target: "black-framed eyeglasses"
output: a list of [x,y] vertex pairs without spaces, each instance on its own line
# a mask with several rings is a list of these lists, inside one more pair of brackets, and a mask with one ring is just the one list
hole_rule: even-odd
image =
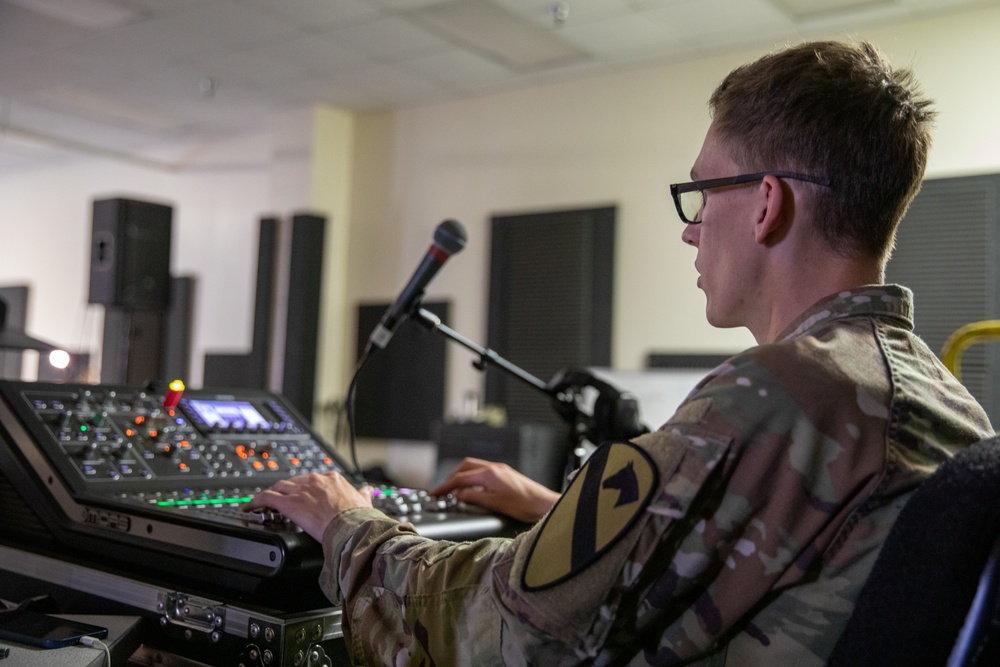
[[730,177],[710,179],[670,185],[670,191],[678,213],[682,221],[688,224],[697,224],[701,222],[698,217],[705,203],[704,192],[711,189],[750,183],[761,180],[766,176],[770,175],[779,178],[793,179],[828,187],[832,184],[830,179],[792,172],[778,171],[767,171],[758,173],[738,175]]

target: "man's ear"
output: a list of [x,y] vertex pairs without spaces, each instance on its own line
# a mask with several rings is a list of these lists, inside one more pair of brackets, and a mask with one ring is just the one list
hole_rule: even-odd
[[761,198],[761,206],[755,228],[755,239],[757,243],[766,244],[773,243],[783,237],[787,230],[786,226],[790,219],[788,207],[792,205],[792,199],[785,190],[781,180],[768,174],[762,179],[758,193]]

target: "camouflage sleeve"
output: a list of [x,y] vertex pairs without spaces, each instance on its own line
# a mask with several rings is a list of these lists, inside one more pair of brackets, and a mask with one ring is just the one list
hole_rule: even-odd
[[492,593],[492,568],[507,553],[512,541],[496,537],[461,543],[430,540],[417,535],[410,524],[399,522],[372,508],[345,511],[332,521],[324,533],[325,564],[319,580],[324,593],[334,602],[343,602],[343,629],[349,650],[358,664],[493,664],[498,654],[500,620]]
[[[849,499],[866,495],[882,467],[884,452],[862,453],[842,446],[842,441],[885,428],[885,416],[857,409],[860,403],[880,404],[880,397],[860,397],[854,383],[824,382],[820,390],[788,385],[811,370],[783,356],[768,364],[752,358],[739,367],[725,367],[694,392],[663,429],[630,442],[605,443],[583,466],[551,512],[530,531],[513,540],[491,539],[459,544],[426,540],[375,510],[346,511],[328,527],[324,542],[328,560],[321,580],[327,594],[343,592],[345,631],[353,656],[366,664],[601,664],[640,647],[667,660],[703,655],[774,589],[801,581],[841,529]],[[849,438],[836,429],[850,428]],[[800,402],[792,391],[805,392]]]

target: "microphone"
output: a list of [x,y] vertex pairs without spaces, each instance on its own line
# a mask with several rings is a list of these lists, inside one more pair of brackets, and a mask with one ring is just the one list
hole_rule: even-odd
[[434,231],[433,241],[424,258],[395,302],[385,313],[369,338],[365,352],[366,356],[374,347],[384,349],[398,326],[411,312],[422,298],[425,288],[448,258],[465,247],[467,239],[466,230],[459,221],[449,219],[440,223]]

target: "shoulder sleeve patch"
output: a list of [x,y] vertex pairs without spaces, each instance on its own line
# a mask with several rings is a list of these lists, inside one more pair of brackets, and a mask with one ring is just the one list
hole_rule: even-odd
[[658,474],[654,462],[644,450],[628,442],[607,443],[596,450],[576,475],[566,491],[546,518],[530,549],[522,575],[522,586],[525,591],[542,590],[568,580],[595,562],[628,531],[631,526],[642,516],[658,485]]

